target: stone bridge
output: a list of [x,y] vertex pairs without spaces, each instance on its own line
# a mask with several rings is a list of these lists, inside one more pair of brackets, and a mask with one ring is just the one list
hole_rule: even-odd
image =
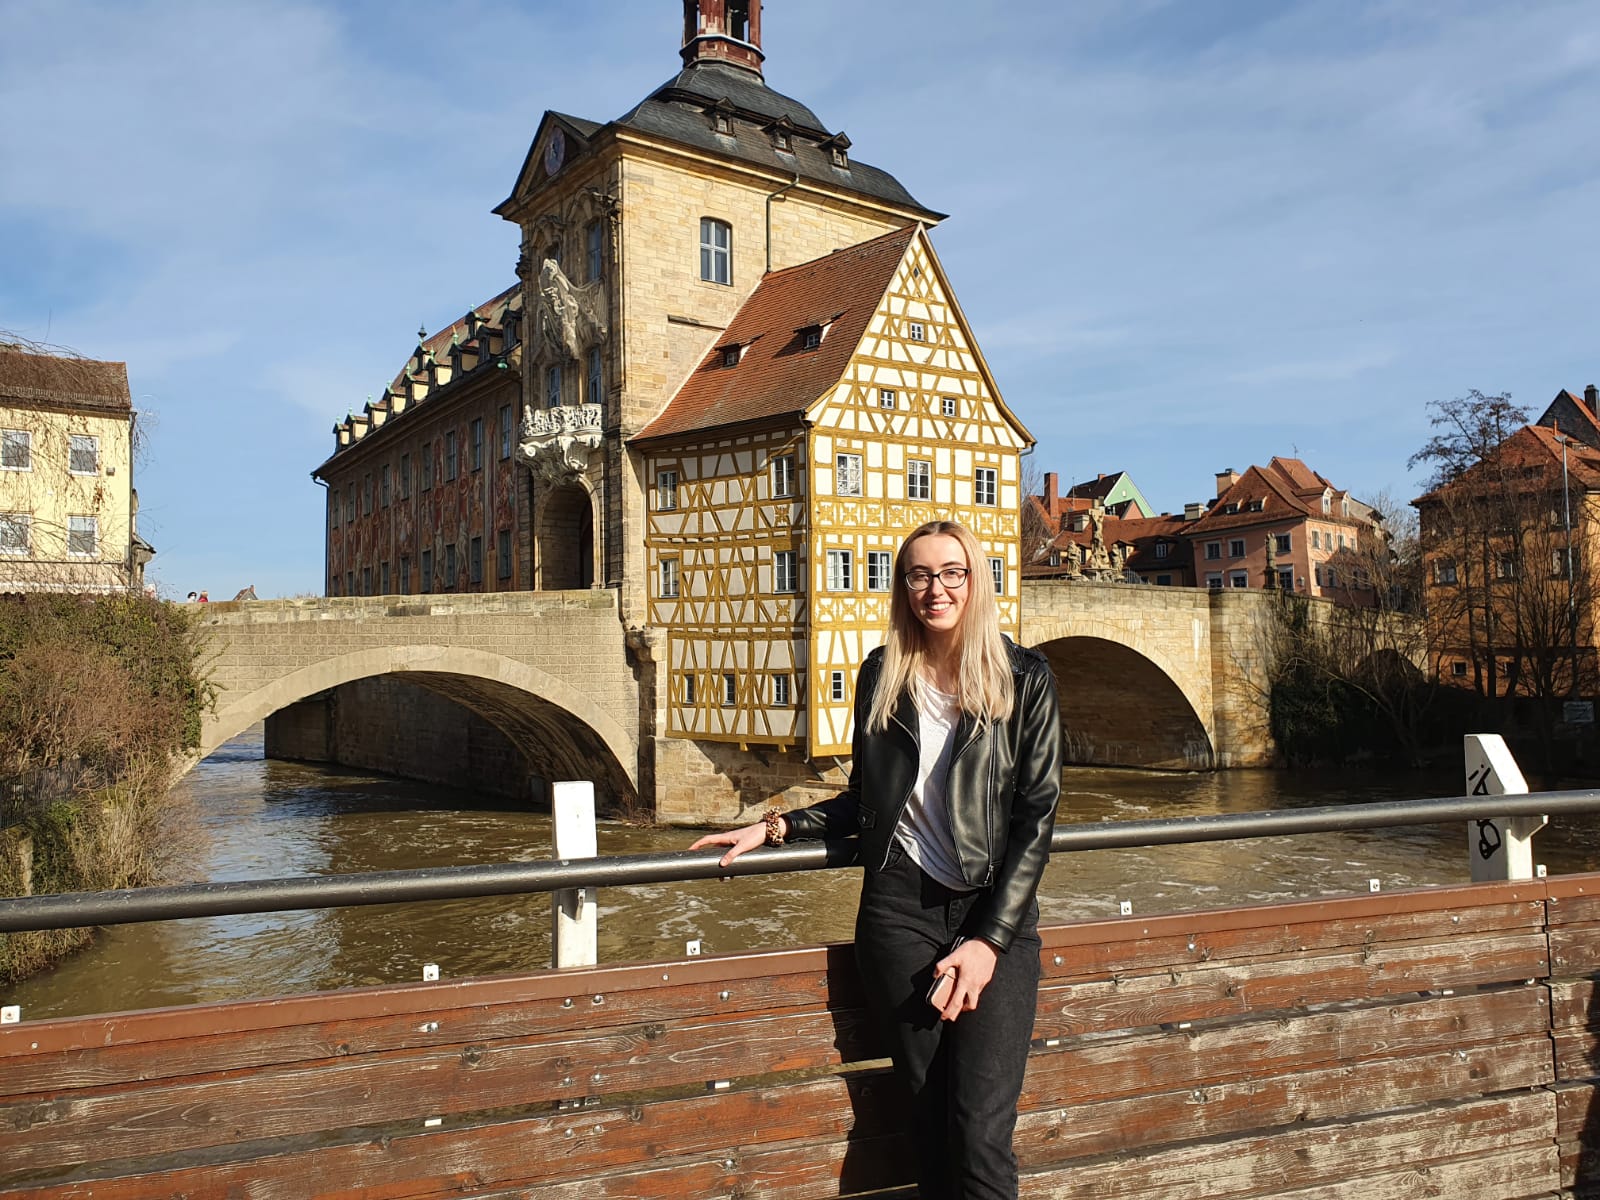
[[[209,635],[209,676],[218,690],[214,711],[205,719],[197,761],[258,721],[277,715],[291,726],[282,736],[307,740],[306,727],[327,717],[327,706],[311,703],[338,690],[352,705],[373,697],[373,681],[401,681],[401,697],[432,693],[477,716],[515,746],[536,778],[594,780],[607,799],[629,803],[637,797],[640,730],[639,693],[613,591],[587,589],[579,591],[412,597],[339,598],[211,603],[202,621]],[[418,754],[462,753],[467,741],[440,727],[440,706],[401,700],[401,713],[383,712],[380,722]],[[349,762],[333,752],[290,755]],[[334,735],[323,731],[314,740],[326,747]],[[375,693],[392,705],[396,692]]]
[[1269,631],[1276,597],[1271,593],[1029,581],[1022,592],[1022,641],[1049,657],[1058,681],[1069,762],[1181,770],[1269,765],[1273,757],[1266,702]]

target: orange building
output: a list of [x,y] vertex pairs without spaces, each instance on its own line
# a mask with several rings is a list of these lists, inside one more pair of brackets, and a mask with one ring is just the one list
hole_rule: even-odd
[[1266,467],[1253,466],[1241,475],[1229,468],[1217,473],[1217,496],[1201,516],[1186,526],[1196,583],[1211,588],[1273,588],[1354,605],[1375,605],[1376,595],[1367,565],[1375,543],[1385,537],[1372,508],[1339,489],[1298,459],[1274,457]]

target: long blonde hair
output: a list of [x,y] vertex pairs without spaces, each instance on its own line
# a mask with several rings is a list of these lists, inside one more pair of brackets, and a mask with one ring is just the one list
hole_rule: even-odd
[[990,581],[987,560],[980,543],[966,527],[954,521],[932,521],[914,530],[902,543],[896,556],[882,668],[866,725],[870,732],[885,729],[904,691],[920,678],[927,658],[926,630],[916,615],[904,577],[911,546],[922,537],[937,535],[950,536],[960,544],[968,565],[967,596],[959,629],[959,669],[958,702],[961,710],[987,724],[1007,719],[1014,709],[1014,687],[1011,665]]

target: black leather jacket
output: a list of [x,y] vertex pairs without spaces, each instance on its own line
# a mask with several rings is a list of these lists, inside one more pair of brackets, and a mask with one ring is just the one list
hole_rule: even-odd
[[[1016,694],[1013,716],[999,726],[985,727],[963,713],[957,725],[946,790],[958,862],[969,886],[989,892],[986,901],[976,906],[966,931],[1006,951],[1026,917],[1047,860],[1060,788],[1062,742],[1058,700],[1052,671],[1042,654],[1008,642]],[[905,693],[886,729],[866,733],[867,718],[882,669],[883,651],[874,650],[860,669],[856,686],[852,766],[848,789],[834,798],[785,814],[791,840],[861,836],[859,860],[868,870],[880,870],[887,862],[895,830],[914,785],[919,763],[919,719],[913,698]]]

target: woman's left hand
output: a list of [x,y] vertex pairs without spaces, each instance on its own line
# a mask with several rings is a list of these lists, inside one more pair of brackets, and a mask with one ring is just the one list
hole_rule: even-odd
[[963,942],[949,954],[934,964],[935,977],[954,970],[954,984],[944,1007],[940,1012],[940,1019],[947,1021],[955,1021],[962,1012],[976,1009],[981,994],[993,976],[998,953],[992,944],[980,938],[971,938]]

